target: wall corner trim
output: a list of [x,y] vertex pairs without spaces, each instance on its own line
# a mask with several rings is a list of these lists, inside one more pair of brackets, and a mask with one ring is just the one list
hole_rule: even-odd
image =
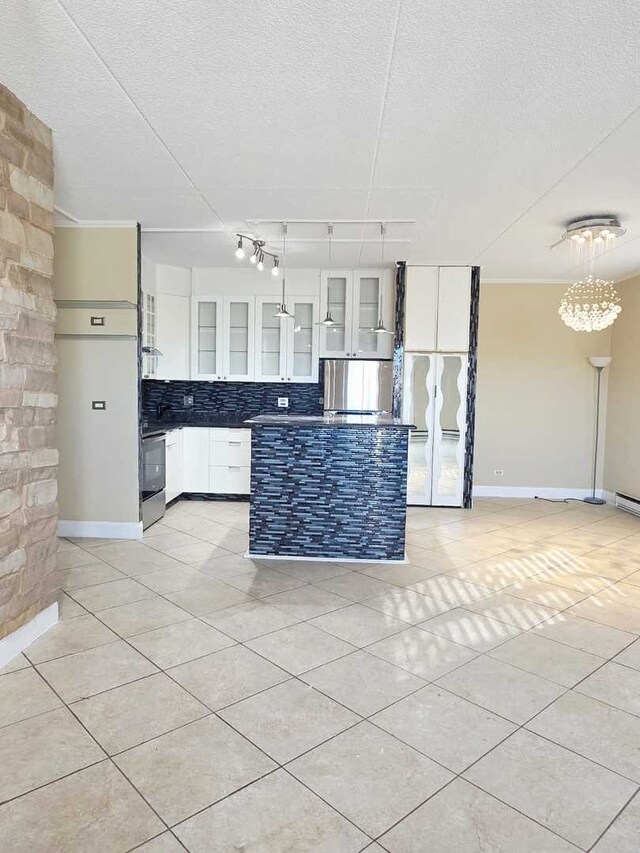
[[58,520],[58,537],[98,538],[113,539],[125,539],[138,540],[142,539],[143,533],[142,522],[108,522],[86,521]]
[[23,625],[0,641],[0,669],[26,649],[37,639],[59,622],[58,602],[55,602],[43,610],[27,623]]

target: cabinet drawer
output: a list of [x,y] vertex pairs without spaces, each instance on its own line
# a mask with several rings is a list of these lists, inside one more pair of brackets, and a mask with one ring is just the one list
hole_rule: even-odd
[[135,309],[91,308],[66,308],[60,307],[57,312],[56,335],[118,335],[137,336],[137,313]]
[[222,465],[227,466],[249,466],[251,458],[251,444],[237,440],[231,440],[227,442],[212,442],[210,446],[210,464],[214,466]]
[[250,443],[251,439],[251,429],[231,428],[212,428],[209,430],[211,442],[231,442],[235,443],[239,442],[246,443]]
[[250,494],[250,467],[246,466],[218,465],[210,466],[210,483],[209,490],[212,493],[229,494]]

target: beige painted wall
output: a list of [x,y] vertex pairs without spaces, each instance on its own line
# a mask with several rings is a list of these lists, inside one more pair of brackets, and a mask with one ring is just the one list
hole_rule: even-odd
[[[562,323],[556,311],[566,285],[481,283],[474,486],[585,488],[590,487],[595,427],[595,371],[587,361],[589,355],[609,355],[612,330],[592,334],[574,332]],[[494,469],[504,469],[504,476],[494,476]]]
[[137,231],[136,227],[86,228],[65,227],[56,229],[56,269],[64,270],[64,276],[56,276],[56,300],[105,300],[137,302]]
[[611,491],[618,491],[640,499],[640,276],[618,284],[618,291],[621,297],[622,311],[612,328],[611,364],[609,368],[609,395],[607,417],[605,468],[605,488]]
[[[110,522],[135,524],[139,522],[138,445],[138,377],[137,342],[134,337],[109,338],[102,335],[83,334],[57,339],[59,398],[57,440],[60,453],[59,484],[60,519],[72,522]],[[138,301],[130,283],[137,278],[137,233],[135,228],[65,228],[56,231],[56,253],[59,243],[65,247],[56,257],[54,290],[57,299],[112,301]],[[105,411],[92,409],[92,400],[105,400]],[[130,312],[135,317],[136,311],[135,307],[112,312]],[[118,275],[106,274],[104,266],[108,256],[108,269]],[[92,313],[108,314],[110,310],[101,308]]]

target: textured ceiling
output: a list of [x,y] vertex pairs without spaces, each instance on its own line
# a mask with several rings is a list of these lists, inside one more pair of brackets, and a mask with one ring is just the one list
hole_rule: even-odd
[[[628,231],[614,252],[599,261],[598,273],[621,277],[640,270],[640,185],[637,153],[640,146],[640,54],[637,48],[640,13],[638,0],[585,0],[581,3],[457,0],[456,4],[415,0],[262,0],[243,5],[227,0],[107,0],[3,0],[0,34],[0,79],[54,129],[57,204],[79,220],[139,220],[144,228],[205,229],[202,233],[146,233],[144,249],[157,260],[184,265],[230,265],[236,230],[257,230],[278,247],[277,230],[255,222],[272,219],[406,219],[415,223],[390,229],[384,258],[423,264],[477,263],[490,278],[554,280],[575,276],[567,246],[550,250],[568,219],[585,213],[618,213]],[[379,264],[380,250],[370,229],[336,228],[333,265]],[[290,264],[305,267],[327,264],[327,245],[314,229],[290,226]]]

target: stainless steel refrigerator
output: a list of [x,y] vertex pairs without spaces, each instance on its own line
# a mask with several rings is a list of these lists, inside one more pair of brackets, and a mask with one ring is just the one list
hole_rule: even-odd
[[324,362],[324,411],[329,412],[368,413],[392,413],[393,376],[393,365],[392,361],[374,360],[329,359]]

